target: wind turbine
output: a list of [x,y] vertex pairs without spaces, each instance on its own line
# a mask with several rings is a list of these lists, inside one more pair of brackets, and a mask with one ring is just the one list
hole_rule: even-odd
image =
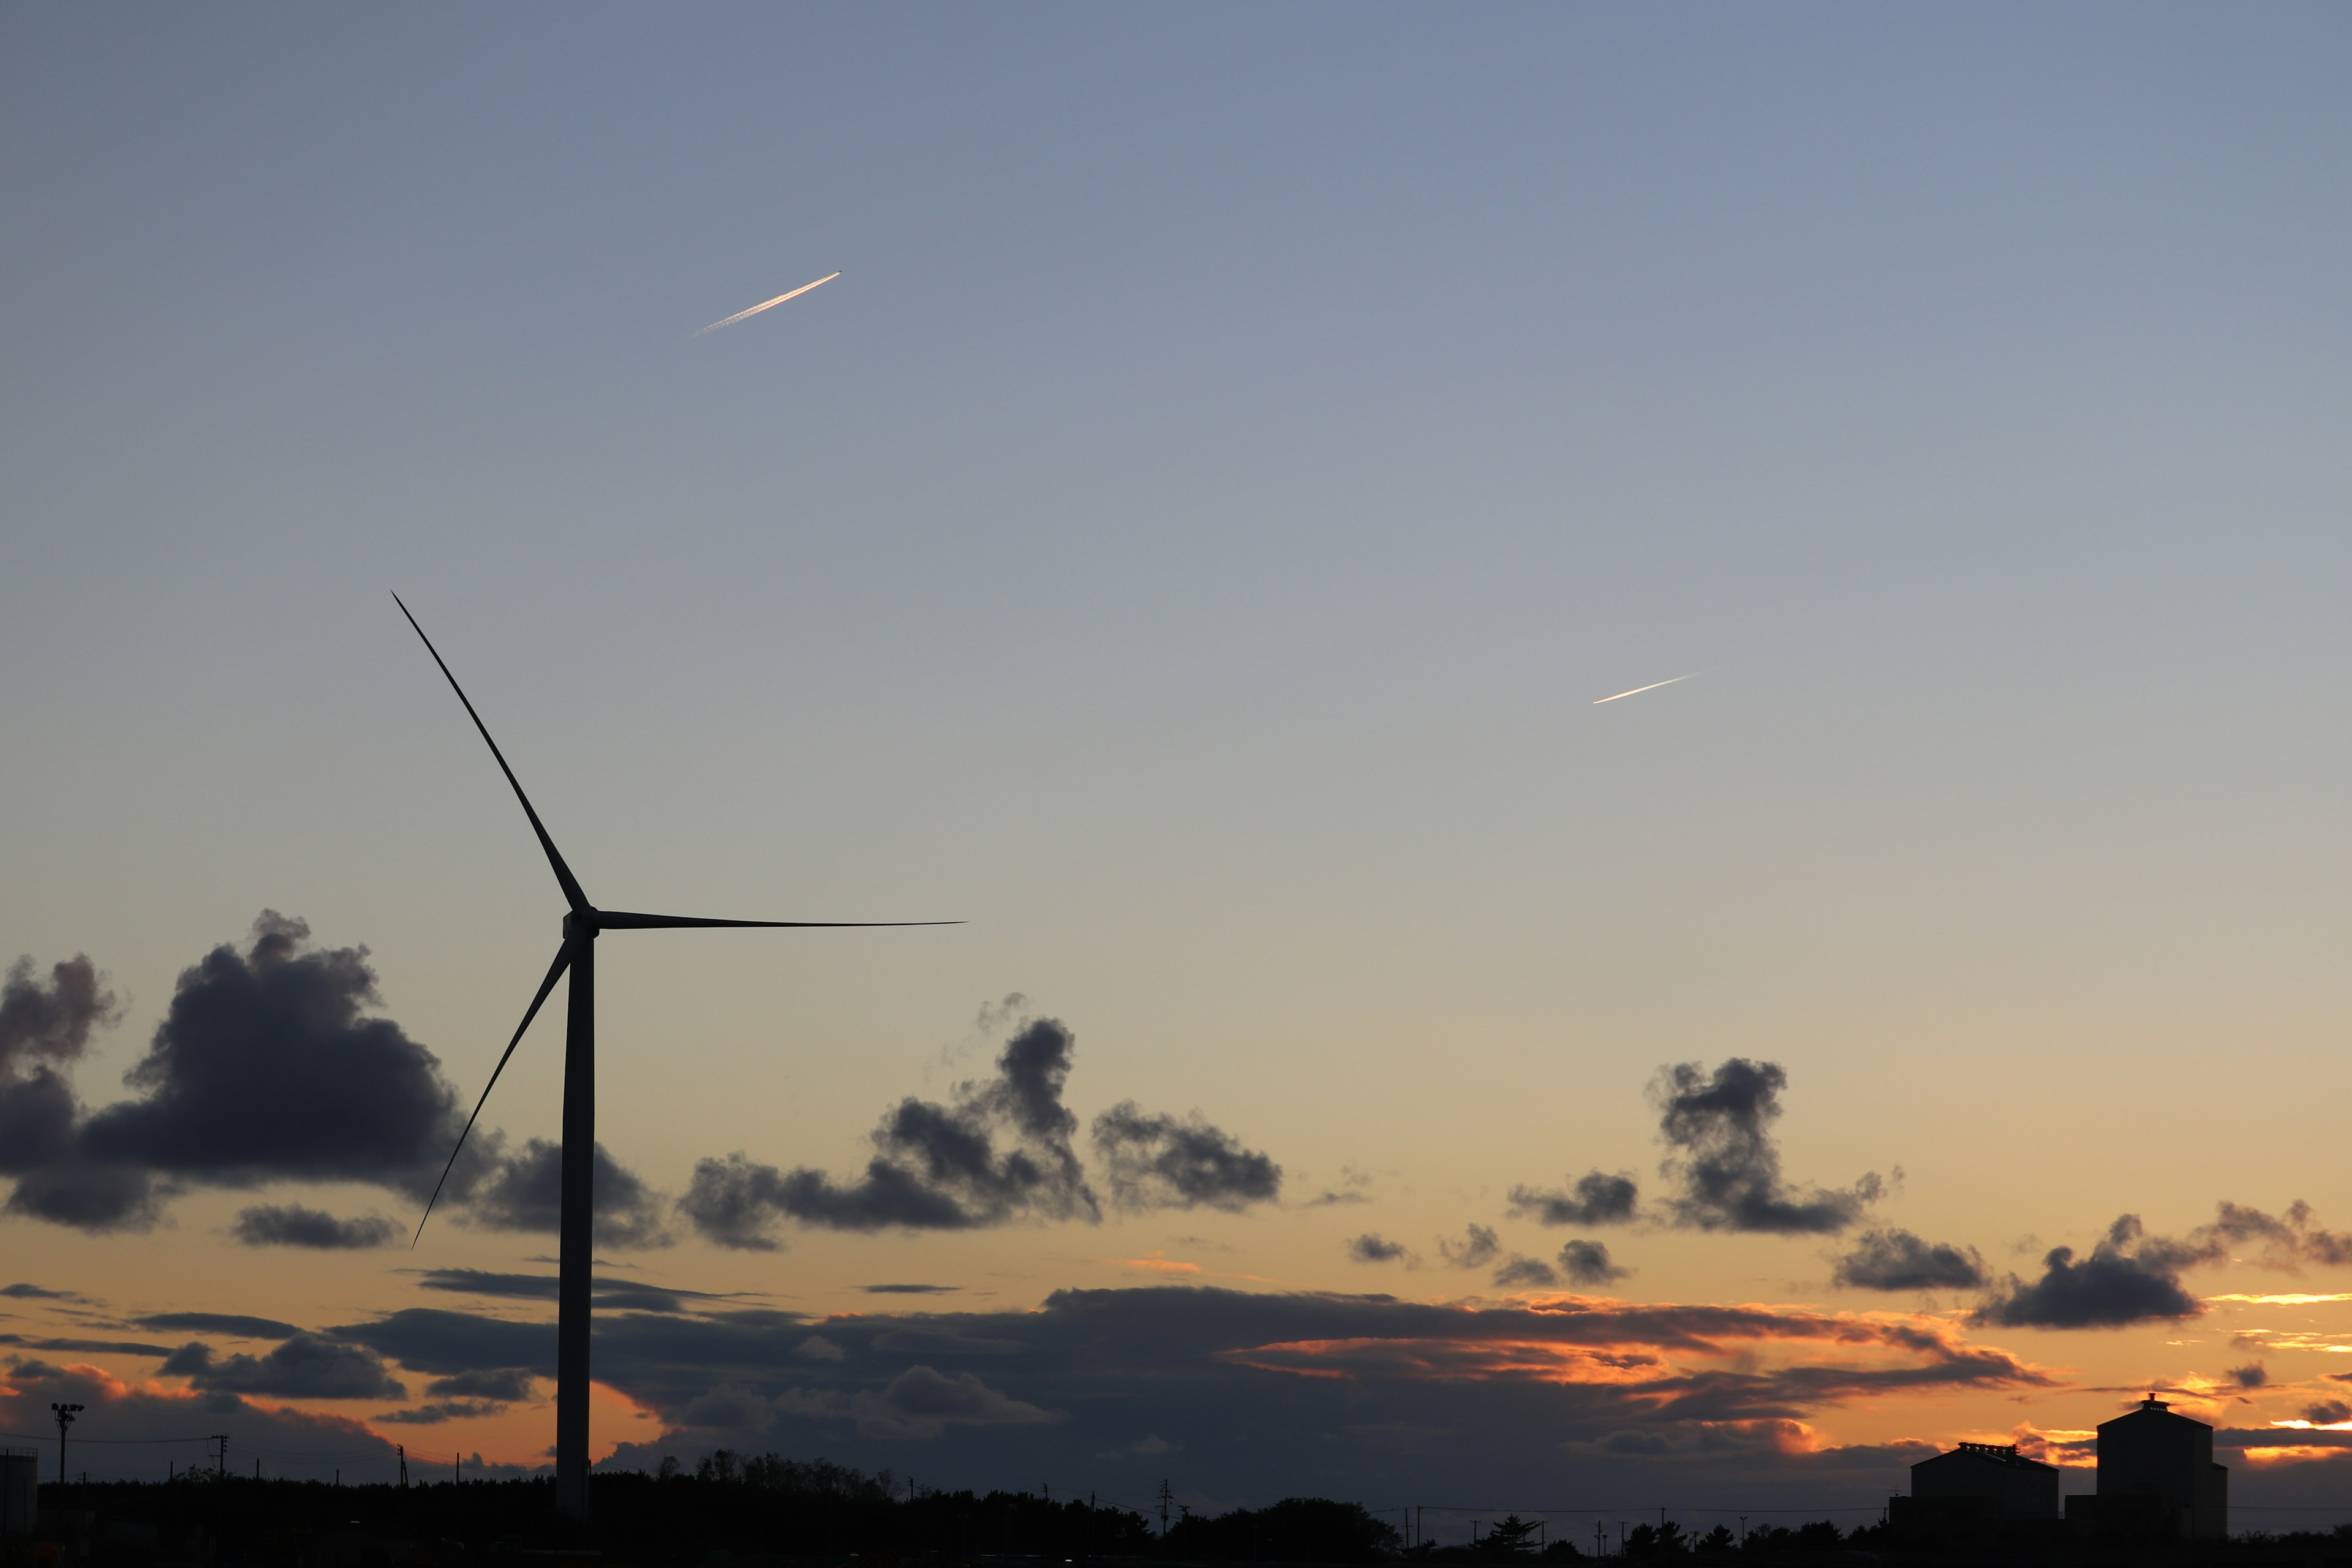
[[425,646],[475,724],[518,798],[567,902],[560,949],[467,1121],[419,1223],[418,1238],[472,1126],[506,1064],[560,978],[570,973],[562,1122],[557,1384],[557,1500],[559,1511],[576,1520],[587,1516],[594,1123],[594,941],[604,931],[700,928],[838,929],[958,924],[961,921],[836,922],[753,921],[675,916],[600,910],[589,901],[469,700],[404,601],[394,601]]

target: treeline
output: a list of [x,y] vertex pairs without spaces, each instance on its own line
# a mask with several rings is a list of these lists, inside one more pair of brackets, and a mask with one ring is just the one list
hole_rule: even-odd
[[[720,1451],[689,1468],[667,1460],[653,1473],[598,1473],[592,1478],[592,1521],[583,1530],[557,1519],[552,1479],[446,1481],[405,1487],[229,1479],[40,1486],[40,1536],[59,1545],[21,1559],[142,1568],[497,1568],[521,1552],[591,1549],[609,1563],[670,1565],[727,1561],[960,1564],[990,1558],[1216,1563],[1557,1564],[1601,1554],[1639,1562],[1819,1563],[1860,1552],[1906,1559],[1915,1551],[1874,1524],[1843,1533],[1831,1521],[1757,1528],[1742,1542],[1727,1527],[1692,1535],[1675,1522],[1637,1524],[1598,1543],[1514,1516],[1486,1526],[1473,1544],[1404,1544],[1396,1528],[1356,1503],[1302,1498],[1212,1516],[1175,1510],[1166,1530],[1129,1500],[1009,1491],[947,1491],[830,1463]],[[2197,1562],[2285,1563],[2307,1547],[2352,1548],[2352,1531],[2197,1546]],[[23,1542],[0,1550],[8,1568],[18,1563]]]

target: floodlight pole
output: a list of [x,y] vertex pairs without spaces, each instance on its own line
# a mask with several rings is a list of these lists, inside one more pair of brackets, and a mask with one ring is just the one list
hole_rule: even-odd
[[65,1485],[67,1473],[66,1452],[68,1428],[85,1407],[82,1404],[67,1404],[52,1403],[50,1406],[56,1420],[59,1436],[59,1486]]

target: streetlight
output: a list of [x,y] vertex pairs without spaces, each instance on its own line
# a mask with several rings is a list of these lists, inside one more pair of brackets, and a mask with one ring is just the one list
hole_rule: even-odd
[[59,1434],[60,1449],[59,1458],[59,1482],[62,1487],[66,1479],[66,1448],[67,1430],[85,1406],[80,1404],[68,1404],[51,1403],[50,1408],[54,1415]]

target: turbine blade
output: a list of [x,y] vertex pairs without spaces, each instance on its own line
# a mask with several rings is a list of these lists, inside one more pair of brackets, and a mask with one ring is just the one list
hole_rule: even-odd
[[394,600],[434,658],[486,742],[517,796],[544,851],[572,911],[587,912],[593,908],[555,846],[506,760],[449,668],[396,592]]
[[600,911],[593,917],[598,927],[608,930],[711,928],[840,929],[865,929],[954,925],[967,922],[955,921],[834,922],[754,921],[688,917],[615,911]]
[[500,1058],[462,1132],[427,1205],[411,1246],[414,1249],[470,1131],[509,1058],[554,986],[569,966],[572,948],[569,942],[563,943],[541,984]]

